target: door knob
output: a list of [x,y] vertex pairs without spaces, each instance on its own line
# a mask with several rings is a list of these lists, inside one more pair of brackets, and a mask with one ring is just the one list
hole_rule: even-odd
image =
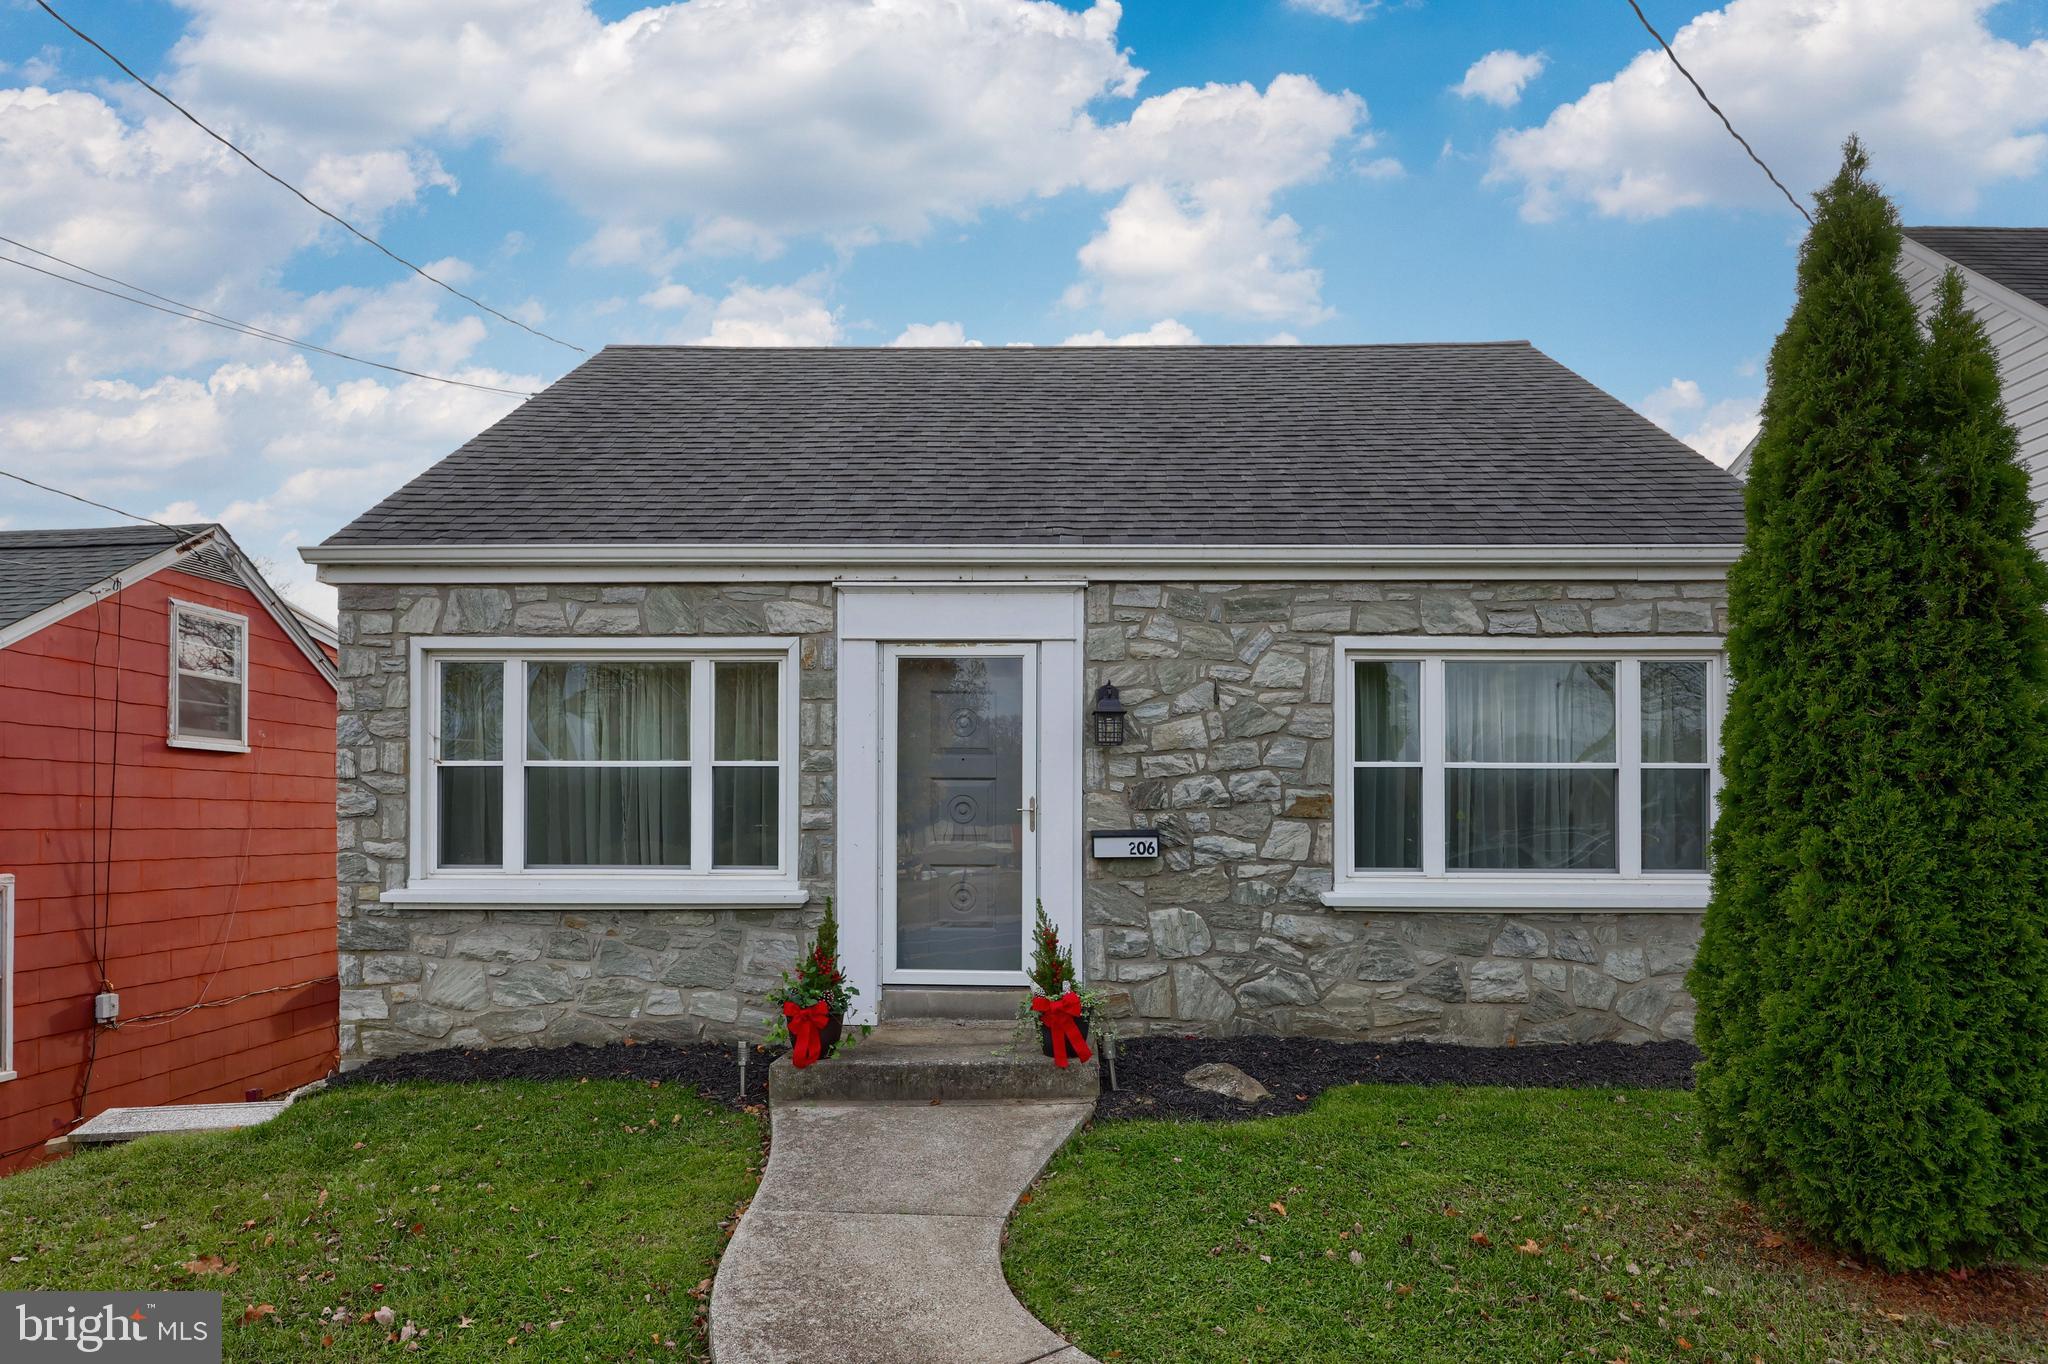
[[1027,829],[1032,832],[1036,832],[1036,813],[1037,802],[1036,797],[1032,796],[1027,800],[1027,804],[1019,809],[1019,813],[1026,816]]

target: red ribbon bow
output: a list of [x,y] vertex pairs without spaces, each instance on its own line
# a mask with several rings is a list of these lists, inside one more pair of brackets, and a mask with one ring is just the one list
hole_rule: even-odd
[[1047,1030],[1052,1044],[1054,1064],[1061,1069],[1067,1067],[1069,1049],[1083,1062],[1092,1059],[1092,1053],[1078,1027],[1083,1005],[1077,994],[1071,990],[1055,999],[1039,996],[1032,997],[1031,1007]]
[[826,1024],[829,1012],[828,1001],[820,1001],[808,1006],[800,1007],[789,1001],[783,1001],[782,1008],[792,1041],[792,1065],[797,1068],[805,1068],[821,1059],[822,1047],[821,1031]]

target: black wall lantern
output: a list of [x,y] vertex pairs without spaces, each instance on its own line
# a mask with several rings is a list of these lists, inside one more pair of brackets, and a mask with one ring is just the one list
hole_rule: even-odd
[[1099,687],[1095,695],[1093,713],[1095,742],[1100,745],[1120,745],[1125,742],[1126,734],[1125,724],[1126,710],[1114,685],[1106,683]]

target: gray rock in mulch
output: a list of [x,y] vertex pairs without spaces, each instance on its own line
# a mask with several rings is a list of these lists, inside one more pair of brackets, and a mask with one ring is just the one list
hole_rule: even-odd
[[1182,1080],[1190,1087],[1221,1095],[1242,1103],[1256,1103],[1270,1096],[1271,1091],[1257,1080],[1232,1064],[1213,1062],[1197,1066],[1184,1073]]

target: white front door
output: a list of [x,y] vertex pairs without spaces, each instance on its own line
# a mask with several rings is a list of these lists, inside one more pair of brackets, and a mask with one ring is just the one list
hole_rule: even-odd
[[1035,907],[1039,900],[1079,962],[1081,930],[1082,593],[1075,584],[842,584],[839,591],[836,842],[841,954],[857,996],[854,1021],[873,1021],[885,985],[1022,985]]

